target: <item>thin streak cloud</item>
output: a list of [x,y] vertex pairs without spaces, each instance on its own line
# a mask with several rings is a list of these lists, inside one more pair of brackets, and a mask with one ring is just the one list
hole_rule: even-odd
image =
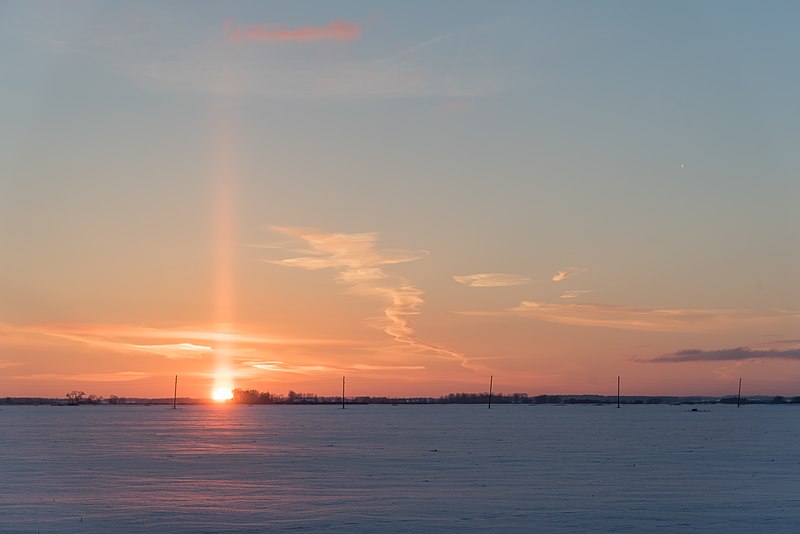
[[318,372],[322,372],[327,373],[331,372],[358,371],[396,371],[423,370],[427,367],[419,365],[385,365],[355,364],[347,366],[309,365],[298,365],[280,361],[248,361],[243,364],[257,369],[274,372],[305,374],[310,374]]
[[479,274],[459,275],[454,275],[453,279],[457,282],[470,287],[503,287],[524,285],[530,283],[530,278],[523,276],[514,274],[500,273],[477,273]]
[[425,370],[427,367],[419,365],[409,366],[387,365],[354,364],[351,369],[362,371],[390,371],[421,370]]
[[341,234],[301,228],[273,227],[275,231],[290,235],[305,242],[311,249],[303,256],[270,262],[279,265],[313,270],[329,268],[336,271],[336,280],[355,294],[379,298],[385,302],[384,316],[380,324],[384,332],[396,340],[417,350],[430,352],[445,358],[458,361],[463,367],[474,369],[467,356],[459,352],[425,342],[417,337],[411,322],[412,317],[419,314],[423,302],[423,292],[408,280],[386,270],[386,266],[417,260],[425,256],[426,252],[416,251],[384,250],[376,248],[377,234],[371,233]]
[[563,291],[560,297],[562,299],[575,299],[580,297],[585,294],[594,292],[594,290],[572,290],[568,291]]
[[[220,95],[250,95],[279,99],[352,98],[386,99],[405,98],[439,98],[462,103],[448,107],[463,111],[470,106],[466,103],[482,96],[499,94],[532,83],[524,72],[529,66],[522,61],[516,68],[504,68],[484,56],[476,73],[476,55],[468,50],[487,53],[504,34],[500,28],[492,29],[482,25],[424,38],[401,49],[377,47],[364,48],[360,54],[318,54],[310,45],[329,46],[357,42],[362,38],[363,24],[355,21],[338,19],[321,25],[243,24],[225,21],[219,31],[199,36],[186,32],[184,22],[172,29],[155,22],[151,31],[131,30],[124,36],[86,36],[63,45],[70,55],[85,57],[104,68],[129,77],[156,90],[182,93],[187,92]],[[304,54],[303,60],[297,61],[296,53]]]
[[293,373],[302,374],[308,374],[316,372],[329,372],[337,370],[332,367],[321,365],[296,365],[290,364],[280,361],[254,361],[252,362],[245,362],[245,364],[257,369],[273,372]]
[[184,342],[185,343],[178,343],[154,345],[137,345],[133,344],[127,345],[132,349],[151,353],[164,356],[169,359],[201,359],[204,355],[212,352],[212,347],[192,344]]
[[562,303],[554,304],[531,301],[522,301],[518,306],[506,310],[485,312],[477,311],[460,312],[464,315],[481,316],[511,316],[569,325],[611,328],[633,330],[670,332],[688,332],[703,331],[749,325],[766,324],[788,316],[784,315],[758,315],[739,310],[669,309],[639,308],[606,304]]
[[551,277],[552,281],[556,282],[560,282],[572,277],[579,273],[585,272],[589,269],[583,268],[573,267],[569,267],[559,271]]
[[[127,347],[137,343],[148,346],[148,340],[169,340],[173,343],[216,342],[264,345],[344,345],[359,344],[360,342],[352,340],[319,338],[306,338],[275,336],[250,333],[244,330],[236,332],[220,332],[207,328],[187,326],[161,328],[137,326],[121,324],[73,324],[43,323],[28,325],[18,325],[10,323],[0,323],[0,328],[5,336],[18,335],[37,335],[61,338],[78,342],[89,343],[96,339],[118,341]],[[187,341],[174,341],[182,339]]]
[[131,371],[123,371],[111,373],[98,373],[76,374],[71,375],[50,373],[22,375],[10,377],[15,380],[46,381],[79,382],[124,382],[142,380],[150,377],[151,375],[147,373]]
[[124,354],[141,353],[160,356],[173,360],[198,360],[211,353],[217,348],[222,348],[238,359],[251,359],[253,351],[274,350],[285,350],[292,347],[304,347],[321,346],[330,349],[334,347],[347,347],[354,349],[364,345],[364,341],[284,337],[263,335],[244,332],[218,332],[196,328],[153,328],[124,325],[63,325],[53,324],[19,325],[0,323],[4,340],[31,343],[53,339],[82,344],[98,350]]

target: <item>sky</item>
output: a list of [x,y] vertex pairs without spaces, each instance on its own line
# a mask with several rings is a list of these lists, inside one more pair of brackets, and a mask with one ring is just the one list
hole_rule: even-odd
[[627,394],[734,395],[741,377],[743,394],[800,395],[800,165],[797,88],[800,84],[800,5],[795,2],[626,2],[485,1],[45,2],[11,0],[0,7],[0,396],[62,396],[75,388],[99,395],[169,397],[177,374],[180,396],[207,397],[218,387],[337,394],[346,375],[349,395],[438,396],[452,391],[486,392],[490,375],[498,392],[615,394],[618,375]]

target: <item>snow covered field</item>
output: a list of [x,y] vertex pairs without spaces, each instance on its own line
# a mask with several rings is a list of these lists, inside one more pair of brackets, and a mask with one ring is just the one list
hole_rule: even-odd
[[309,531],[322,532],[797,532],[800,527],[800,408],[789,406],[709,406],[707,412],[690,412],[691,406],[493,406],[459,405],[375,406],[239,406],[169,407],[103,406],[58,407],[8,406],[0,408],[0,533],[177,533]]

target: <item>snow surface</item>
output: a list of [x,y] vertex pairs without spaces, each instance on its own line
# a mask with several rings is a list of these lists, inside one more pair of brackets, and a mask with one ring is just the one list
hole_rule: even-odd
[[388,406],[231,406],[168,407],[158,406],[0,407],[0,533],[124,533],[367,532],[797,532],[800,527],[800,408],[791,406],[712,406],[692,413],[689,406],[493,406],[464,405]]

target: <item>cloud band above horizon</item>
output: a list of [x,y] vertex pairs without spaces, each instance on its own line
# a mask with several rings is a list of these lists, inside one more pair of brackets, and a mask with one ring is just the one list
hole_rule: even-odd
[[505,287],[523,285],[530,283],[530,278],[521,275],[502,273],[477,273],[479,274],[459,275],[454,275],[453,279],[457,282],[470,287]]
[[759,349],[744,347],[735,347],[737,348],[710,350],[687,349],[647,359],[637,359],[636,361],[647,363],[678,363],[732,361],[740,361],[766,359],[791,360],[800,360],[800,348],[784,349]]

